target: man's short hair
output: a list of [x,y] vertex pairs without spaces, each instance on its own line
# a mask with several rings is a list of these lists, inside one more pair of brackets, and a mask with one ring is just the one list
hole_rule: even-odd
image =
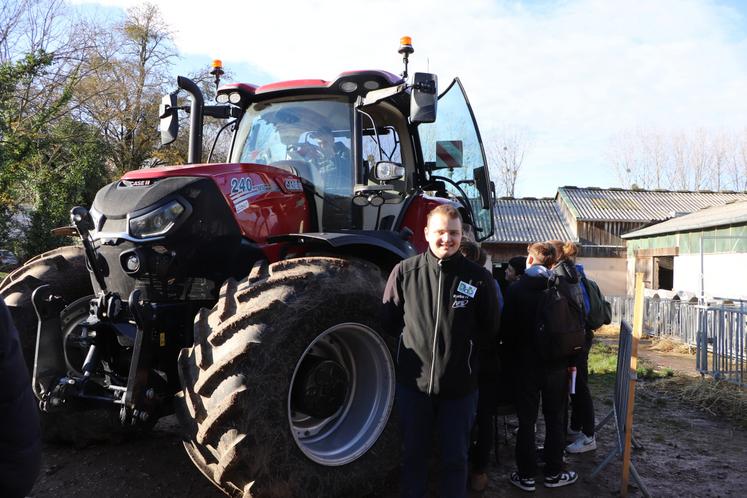
[[517,276],[521,275],[524,273],[526,266],[526,256],[516,256],[509,259],[508,265],[512,267]]
[[554,265],[557,260],[556,252],[554,246],[547,242],[537,242],[529,245],[527,249],[528,253],[536,262],[545,267],[550,268]]
[[450,219],[457,219],[460,221],[460,225],[463,221],[459,212],[453,205],[449,204],[441,204],[429,212],[427,216],[427,221],[430,221],[431,217],[435,215],[443,215]]

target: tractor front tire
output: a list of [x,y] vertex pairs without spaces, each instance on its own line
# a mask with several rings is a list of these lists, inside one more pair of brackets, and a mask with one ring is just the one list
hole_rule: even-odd
[[[51,294],[61,296],[67,308],[63,313],[63,327],[74,327],[76,323],[87,317],[88,304],[83,298],[92,297],[93,290],[82,247],[64,246],[36,256],[6,276],[0,284],[0,295],[5,300],[18,331],[25,361],[31,376],[34,363],[38,320],[31,298],[33,291],[43,285],[51,285]],[[65,443],[83,446],[95,441],[115,441],[123,439],[131,430],[121,426],[116,409],[92,409],[84,411],[69,411],[41,412],[42,437],[46,442]]]
[[379,495],[395,481],[399,462],[399,436],[391,413],[395,386],[391,344],[380,335],[380,305],[384,281],[378,268],[362,261],[325,257],[308,257],[277,262],[270,266],[258,264],[241,284],[229,279],[223,287],[219,301],[212,310],[203,309],[196,318],[194,347],[183,349],[178,362],[183,391],[177,396],[177,412],[185,433],[185,449],[202,473],[229,495],[239,497],[326,497]]
[[93,293],[89,273],[86,267],[83,247],[64,246],[36,256],[6,276],[0,283],[0,295],[8,307],[19,334],[25,361],[30,371],[33,367],[34,361],[38,319],[30,297],[34,290],[43,285],[50,285],[52,294],[62,297],[66,305]]

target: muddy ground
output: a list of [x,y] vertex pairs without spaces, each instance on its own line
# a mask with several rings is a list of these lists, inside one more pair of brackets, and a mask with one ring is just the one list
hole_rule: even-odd
[[[670,396],[652,381],[640,382],[635,407],[634,434],[645,449],[633,451],[633,461],[652,496],[675,497],[744,496],[747,479],[747,430],[734,422],[697,410]],[[193,497],[223,497],[195,468],[182,448],[175,419],[170,417],[158,423],[150,438],[115,444],[99,445],[81,448],[45,446],[42,470],[30,496],[37,497]],[[615,496],[619,494],[620,459],[615,459],[594,480],[590,476],[592,471],[614,447],[616,438],[613,425],[611,422],[598,432],[598,451],[567,457],[568,467],[578,471],[581,477],[578,483],[567,488],[550,490],[539,487],[534,495],[559,497],[592,496]],[[485,493],[472,493],[471,497],[520,497],[528,494],[509,485],[506,478],[513,469],[513,429],[516,420],[509,416],[506,420],[508,427],[508,446],[501,426],[499,464],[493,462],[490,471],[491,482]],[[591,381],[596,400],[597,417],[600,421],[611,408],[613,375],[593,375]],[[694,369],[686,355],[669,355],[650,351],[643,346],[641,354],[655,363],[673,368],[676,376],[692,375]],[[632,485],[630,496],[641,496],[641,491]],[[385,496],[393,498],[396,493]]]

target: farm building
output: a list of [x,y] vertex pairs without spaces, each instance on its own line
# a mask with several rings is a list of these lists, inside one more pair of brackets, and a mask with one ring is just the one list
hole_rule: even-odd
[[[629,233],[622,236],[627,242],[627,266],[629,279],[637,272],[644,272],[644,281],[647,288],[668,290],[688,295],[700,295],[702,274],[705,294],[709,297],[717,297],[747,299],[747,209],[747,201],[742,200],[707,208]],[[702,247],[702,269],[701,264],[701,243]]]
[[528,244],[539,241],[554,239],[563,240],[576,240],[572,236],[555,200],[551,198],[501,198],[496,200],[494,210],[496,222],[494,235],[484,243],[495,260],[505,261],[517,255],[525,255]]
[[[493,261],[497,263],[508,261],[513,256],[526,255],[527,245],[534,242],[556,239],[558,240],[580,242],[571,230],[570,225],[564,217],[557,199],[547,198],[523,198],[519,199],[509,198],[501,198],[496,201],[494,211],[496,222],[495,235],[483,243],[483,247],[489,252]],[[578,262],[583,265],[590,277],[594,278],[607,295],[621,295],[625,293],[624,270],[624,261],[615,254],[609,258],[609,251],[603,251],[582,245]]]
[[625,295],[631,288],[627,266],[626,242],[622,235],[648,226],[653,222],[662,221],[707,207],[720,205],[737,200],[747,200],[747,193],[684,192],[680,191],[585,188],[568,186],[560,187],[554,199],[523,199],[503,198],[496,201],[494,212],[496,223],[495,235],[483,243],[495,263],[505,261],[513,255],[526,254],[526,245],[531,242],[550,239],[573,240],[581,246],[579,260],[607,295]]

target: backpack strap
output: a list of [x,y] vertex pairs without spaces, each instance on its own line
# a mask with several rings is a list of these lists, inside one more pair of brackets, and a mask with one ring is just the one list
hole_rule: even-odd
[[559,281],[559,276],[555,273],[553,272],[547,279],[547,288],[549,289],[553,287],[558,287]]

